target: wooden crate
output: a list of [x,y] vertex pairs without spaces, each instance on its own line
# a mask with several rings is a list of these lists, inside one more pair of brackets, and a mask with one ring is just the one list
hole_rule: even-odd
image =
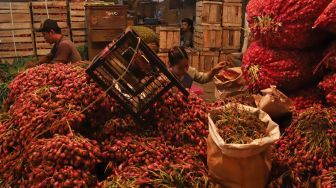
[[223,5],[222,24],[222,26],[227,27],[227,26],[234,27],[242,27],[242,22],[243,18],[242,14],[242,3],[228,3],[224,2]]
[[[0,33],[0,58],[1,58],[22,57],[34,55],[34,47],[32,31],[31,29],[21,29],[19,30],[1,30]],[[13,39],[13,35],[14,33],[14,37]],[[16,48],[16,53],[15,51]]]
[[160,51],[162,52],[166,52],[170,49],[175,46],[179,46],[180,44],[180,28],[176,27],[165,27],[161,26],[159,29],[160,45]]
[[199,52],[197,50],[188,48],[187,47],[186,51],[188,55],[189,59],[189,65],[192,67],[198,68],[199,64]]
[[227,50],[239,50],[241,47],[241,30],[243,30],[239,27],[225,27],[223,28],[222,45],[222,49]]
[[121,5],[115,5],[112,3],[100,3],[102,4],[94,3],[90,3],[85,5],[86,7],[86,14],[87,28],[90,29],[125,29],[127,26],[127,6]]
[[87,36],[88,51],[89,59],[91,60],[113,40],[118,39],[125,30],[127,26],[127,6],[119,5],[114,5],[113,3],[105,2],[98,2],[96,3],[89,3],[85,4],[85,14],[87,30],[88,38]]
[[5,2],[0,2],[0,57],[3,61],[3,59],[13,59],[16,57],[22,57],[34,55],[34,50],[33,35],[31,21],[31,15],[29,9],[29,3],[25,2],[11,2],[13,3]]
[[223,31],[222,27],[216,26],[201,26],[197,25],[195,28],[194,35],[194,47],[199,50],[207,51],[211,49],[212,48],[221,48],[222,46],[222,39]]
[[213,67],[219,63],[219,52],[217,51],[211,52],[213,51],[201,51],[199,54],[199,66],[196,68],[200,71],[205,72],[210,71]]
[[[56,20],[59,26],[62,30],[62,34],[68,37],[70,37],[70,31],[67,18],[67,6],[65,1],[50,1],[46,2],[32,2],[33,23],[33,27],[38,29],[41,25],[41,21],[42,22],[46,19],[48,19],[48,13],[50,19]],[[35,33],[36,52],[38,56],[45,55],[49,53],[52,46],[46,42],[42,34],[43,33]]]
[[82,46],[86,45],[87,41],[87,36],[85,24],[85,8],[84,6],[85,2],[71,2],[69,3],[70,23],[72,40],[75,44],[77,46]]
[[196,3],[196,24],[201,25],[211,25],[220,26],[221,24],[222,14],[223,4],[222,2],[208,1],[200,1]]

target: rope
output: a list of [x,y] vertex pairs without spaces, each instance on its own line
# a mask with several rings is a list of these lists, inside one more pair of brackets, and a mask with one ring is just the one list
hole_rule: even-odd
[[45,7],[47,15],[48,20],[50,17],[49,18],[49,13],[48,9],[47,0],[43,1],[45,2]]
[[13,29],[11,30],[12,34],[12,38],[14,46],[15,56],[18,57],[16,45],[15,38],[14,25],[14,21],[12,9],[12,4],[10,1],[10,8],[11,22]]
[[[84,112],[98,101],[104,96],[115,86],[117,82],[125,76],[134,60],[136,53],[134,53],[129,64],[128,65],[126,69],[123,73],[123,74],[118,77],[119,78],[115,80],[107,90],[105,90],[103,94],[102,94],[94,101],[81,111],[80,113],[83,113]],[[137,52],[140,44],[141,40],[138,36],[137,39],[138,37],[138,42],[135,49],[135,52]]]

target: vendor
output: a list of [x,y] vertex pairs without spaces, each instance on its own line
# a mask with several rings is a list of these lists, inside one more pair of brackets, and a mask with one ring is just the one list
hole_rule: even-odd
[[182,84],[185,88],[191,88],[192,82],[194,81],[203,84],[210,82],[216,74],[218,74],[220,70],[228,66],[228,62],[222,62],[216,65],[213,69],[206,73],[204,72],[198,72],[194,67],[190,67],[189,64],[189,58],[187,53],[184,48],[185,47],[174,47],[168,52],[169,64],[169,69],[171,73],[173,73]]
[[188,18],[184,18],[182,21],[181,26],[181,46],[186,47],[193,47],[193,34],[194,30],[193,26],[193,22],[192,20]]
[[54,44],[52,49],[51,49],[50,53],[43,57],[37,62],[30,62],[28,63],[28,67],[30,67],[46,63],[75,63],[81,61],[80,53],[79,53],[74,44],[71,40],[61,34],[61,28],[60,28],[55,20],[47,19],[42,23],[42,24],[40,28],[35,31],[38,32],[42,32],[44,39],[50,44]]

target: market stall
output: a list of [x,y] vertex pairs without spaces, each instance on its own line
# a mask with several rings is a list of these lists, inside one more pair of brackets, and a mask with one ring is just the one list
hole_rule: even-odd
[[[0,19],[1,55],[15,54],[13,63],[0,62],[0,187],[7,187],[179,187],[279,188],[284,187],[331,188],[336,187],[336,93],[335,0],[294,0],[265,1],[251,0],[246,4],[238,0],[198,1],[191,6],[194,12],[187,15],[195,17],[194,48],[187,48],[188,63],[199,71],[208,71],[225,59],[233,66],[222,69],[214,78],[216,101],[209,102],[198,95],[197,88],[186,89],[175,74],[169,69],[167,51],[180,42],[179,27],[168,24],[177,21],[166,15],[185,9],[189,1],[160,1],[152,5],[147,2],[113,2],[94,2],[56,1],[12,2],[0,3],[0,14],[5,14]],[[30,68],[26,67],[27,59],[17,58],[32,50],[31,58],[45,52],[49,48],[32,29],[42,17],[51,17],[58,20],[77,47],[88,48],[90,60],[69,64],[60,63],[44,64]],[[250,33],[242,55],[243,24],[246,20]],[[143,29],[143,25],[156,26],[157,30]],[[21,7],[30,8],[29,13]],[[126,29],[129,23],[134,26]],[[30,25],[25,23],[31,19]]]

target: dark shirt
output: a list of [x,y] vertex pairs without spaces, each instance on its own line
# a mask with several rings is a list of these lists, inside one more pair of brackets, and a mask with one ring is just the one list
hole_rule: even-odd
[[49,54],[47,56],[49,60],[49,63],[53,63],[59,61],[66,63],[75,63],[81,61],[81,59],[80,55],[73,42],[66,37],[62,36],[62,37],[59,41],[55,43]]
[[188,47],[193,47],[193,33],[190,31],[183,32],[182,30],[181,35],[181,46]]

